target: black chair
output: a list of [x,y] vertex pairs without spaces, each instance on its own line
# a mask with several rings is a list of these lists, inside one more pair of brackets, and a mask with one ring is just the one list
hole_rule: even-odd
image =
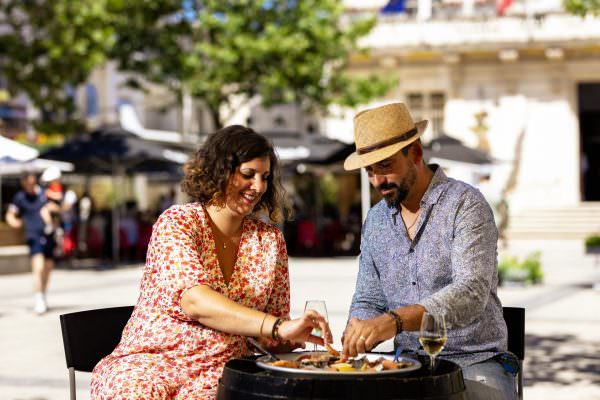
[[518,383],[518,395],[521,400],[523,397],[523,362],[525,355],[525,309],[516,307],[503,307],[503,315],[507,326],[508,336],[508,350],[517,356],[519,360],[519,371],[517,375]]
[[97,309],[77,312],[60,315],[60,320],[66,360],[69,372],[70,400],[76,400],[75,371],[91,372],[95,366],[102,358],[111,353],[120,341],[123,330],[133,311],[133,305],[120,307]]

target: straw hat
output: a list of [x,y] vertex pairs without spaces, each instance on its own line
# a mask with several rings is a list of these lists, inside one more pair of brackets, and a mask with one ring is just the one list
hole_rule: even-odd
[[378,107],[361,111],[354,118],[354,134],[356,151],[346,158],[344,165],[344,170],[352,170],[368,166],[390,157],[419,138],[427,126],[427,120],[420,121],[415,123],[404,103],[393,103]]

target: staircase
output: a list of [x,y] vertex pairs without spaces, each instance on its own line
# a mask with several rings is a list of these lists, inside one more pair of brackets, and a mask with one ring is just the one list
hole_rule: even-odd
[[600,235],[600,202],[585,202],[575,206],[550,209],[533,209],[520,211],[511,215],[506,235],[508,239],[583,239],[588,236],[593,234]]

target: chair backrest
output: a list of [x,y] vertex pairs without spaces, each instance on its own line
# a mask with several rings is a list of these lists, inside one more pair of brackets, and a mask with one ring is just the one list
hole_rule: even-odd
[[525,352],[525,309],[516,307],[503,307],[503,315],[507,326],[508,336],[508,350],[515,354],[520,360],[524,360]]
[[102,358],[111,353],[120,341],[123,330],[133,311],[133,305],[120,307],[97,309],[77,312],[60,315],[60,319],[67,366],[79,371],[91,372],[95,366]]

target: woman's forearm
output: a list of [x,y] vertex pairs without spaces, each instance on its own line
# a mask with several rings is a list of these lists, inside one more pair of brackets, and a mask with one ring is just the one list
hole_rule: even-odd
[[183,296],[181,300],[181,305],[185,313],[191,318],[208,327],[228,333],[246,336],[265,337],[271,336],[273,326],[277,318],[260,311],[249,308],[241,305],[221,294],[204,285],[199,285],[188,290]]
[[[324,317],[313,310],[305,311],[302,316],[290,321],[282,321],[275,327],[278,318],[272,315],[240,305],[221,294],[204,285],[200,285],[190,289],[182,296],[181,305],[185,313],[191,318],[210,328],[233,334],[269,338],[297,343],[311,342],[322,345],[333,341],[330,329]],[[323,337],[318,337],[311,334],[314,328],[319,328],[323,333]]]

